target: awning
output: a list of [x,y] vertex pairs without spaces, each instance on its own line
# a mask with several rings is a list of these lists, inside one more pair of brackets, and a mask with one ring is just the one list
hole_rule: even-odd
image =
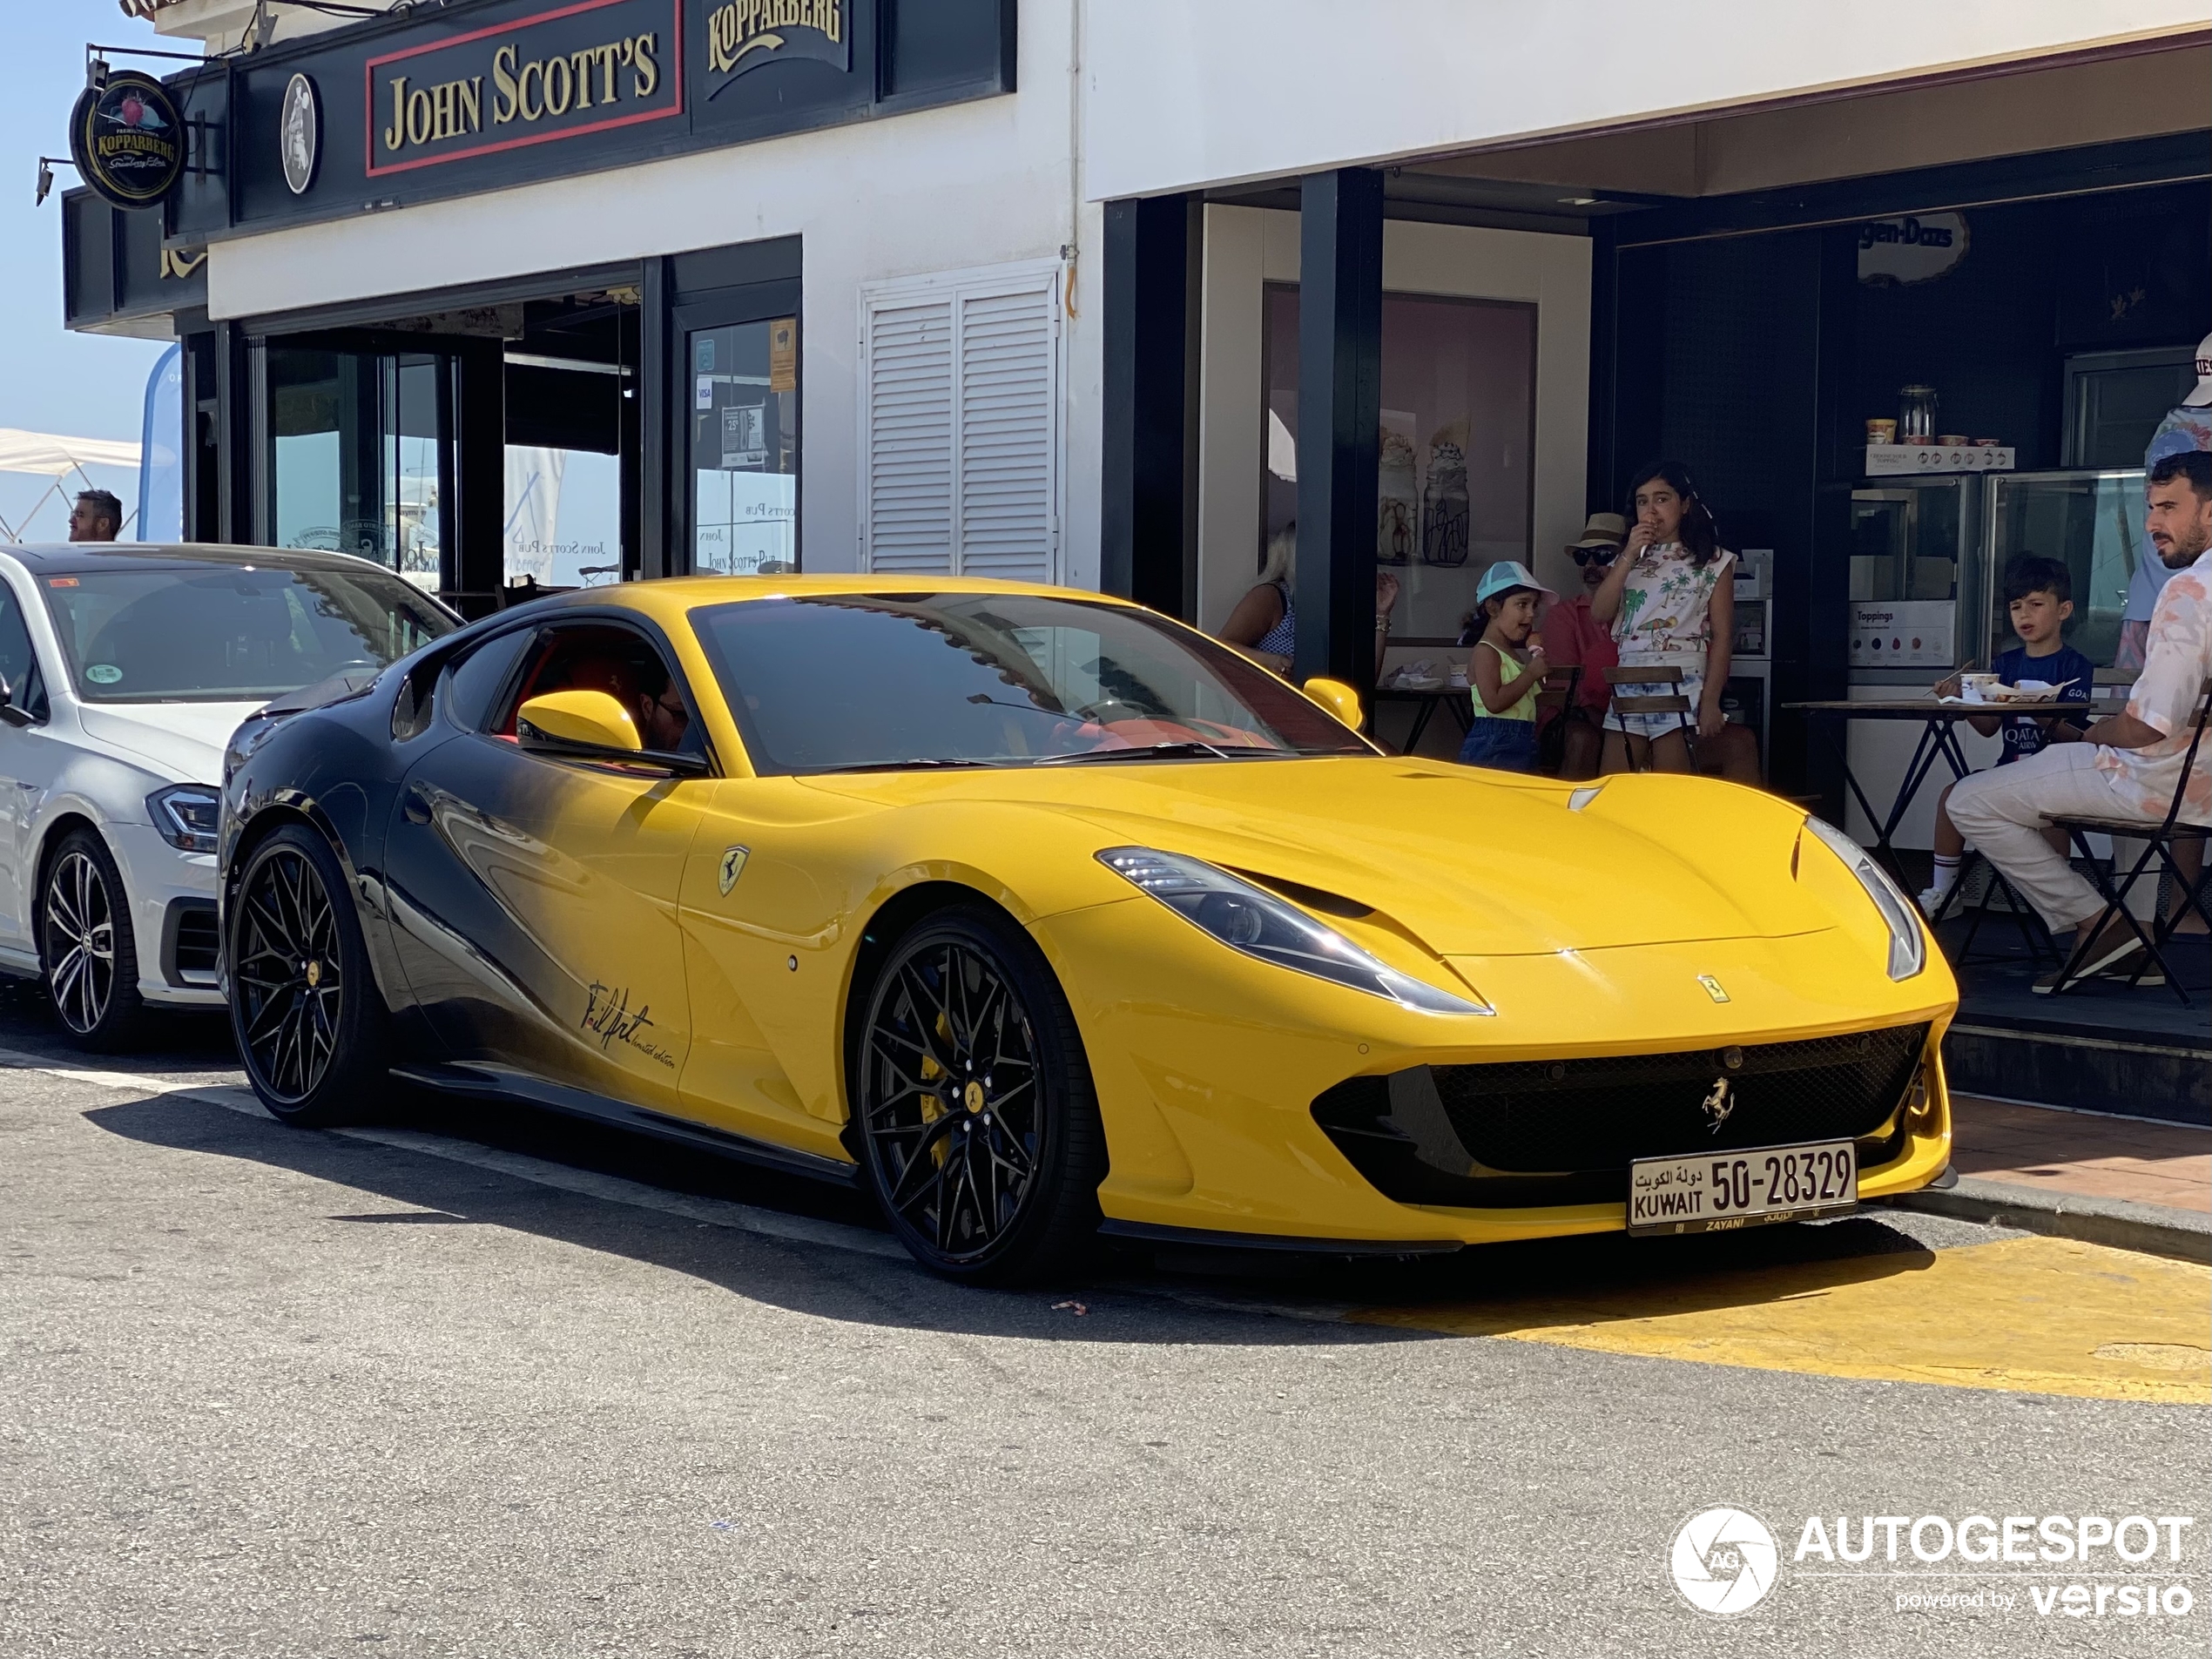
[[141,445],[138,442],[48,435],[0,427],[0,472],[18,472],[59,477],[85,466],[102,465],[137,468],[141,462]]

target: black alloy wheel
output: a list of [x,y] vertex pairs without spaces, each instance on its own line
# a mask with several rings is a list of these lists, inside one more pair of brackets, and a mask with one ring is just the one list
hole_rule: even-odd
[[113,1051],[132,1046],[143,1031],[145,1008],[137,988],[137,952],[127,895],[120,873],[102,839],[89,830],[78,828],[64,838],[47,867],[36,907],[45,987],[65,1030],[78,1045],[96,1051]]
[[894,947],[873,984],[856,1070],[857,1112],[868,1181],[894,1231],[919,1261],[947,1277],[977,1283],[1033,1280],[1064,1264],[1087,1244],[1099,1224],[1096,1190],[1105,1171],[1103,1136],[1090,1077],[1071,1011],[1036,947],[1006,917],[981,906],[950,908],[926,919]]
[[286,825],[253,850],[234,887],[226,913],[231,1022],[247,1075],[264,1106],[282,1121],[306,1126],[344,1122],[368,1113],[385,1076],[384,1006],[368,962],[365,943],[341,866],[323,837],[303,825]]

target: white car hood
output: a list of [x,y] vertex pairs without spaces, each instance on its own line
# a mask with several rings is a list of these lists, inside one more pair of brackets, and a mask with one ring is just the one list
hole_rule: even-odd
[[79,705],[78,715],[84,733],[94,742],[124,751],[183,779],[220,786],[223,750],[231,734],[263,702],[239,702]]

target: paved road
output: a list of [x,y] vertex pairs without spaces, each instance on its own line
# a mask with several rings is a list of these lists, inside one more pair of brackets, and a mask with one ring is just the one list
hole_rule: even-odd
[[[2205,1432],[2208,1276],[2200,1269],[1894,1213],[1708,1240],[1556,1244],[1358,1271],[1230,1260],[1111,1258],[1084,1280],[1018,1295],[948,1289],[912,1268],[853,1201],[523,1112],[407,1099],[376,1129],[288,1131],[258,1113],[214,1031],[127,1062],[68,1055],[28,997],[0,992],[0,1651],[9,1655],[927,1656],[2202,1653],[2212,1614],[2212,1437]],[[1932,1578],[1902,1541],[1898,1563],[1796,1560],[1807,1518],[2101,1516],[2195,1514],[2179,1561],[1973,1568],[2027,1576]],[[1739,1506],[1772,1528],[1781,1560],[1770,1593],[1732,1620],[1691,1611],[1669,1577],[1669,1543],[1687,1516]],[[2074,1582],[2188,1597],[2182,1615],[2034,1610]],[[1983,1605],[1899,1611],[1899,1595],[1979,1595]]]

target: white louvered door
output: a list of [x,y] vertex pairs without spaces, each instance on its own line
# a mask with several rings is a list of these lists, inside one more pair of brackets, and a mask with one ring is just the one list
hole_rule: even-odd
[[1042,262],[874,285],[863,292],[860,515],[864,569],[884,571],[916,570],[1054,583],[1059,576],[1061,343],[1058,262]]

